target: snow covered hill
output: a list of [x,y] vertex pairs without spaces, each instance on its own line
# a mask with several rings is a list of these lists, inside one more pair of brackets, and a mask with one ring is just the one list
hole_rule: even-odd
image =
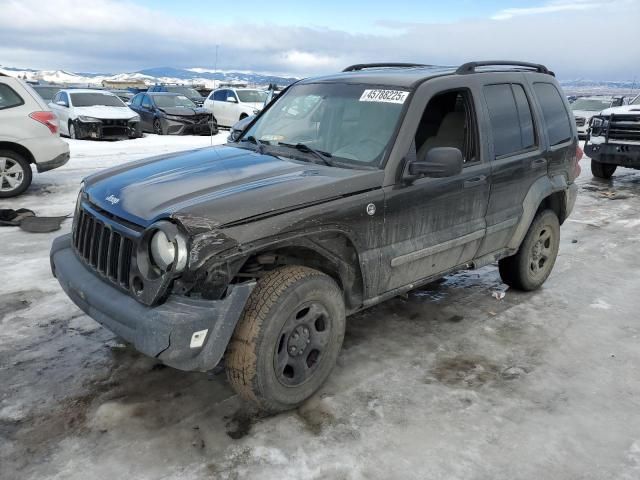
[[169,67],[162,67],[146,69],[135,72],[114,74],[108,73],[76,73],[63,70],[46,70],[24,69],[0,66],[0,72],[8,75],[25,79],[29,81],[79,86],[100,86],[103,80],[124,80],[141,79],[148,85],[162,82],[166,83],[195,84],[204,85],[209,88],[214,88],[220,81],[227,82],[240,82],[252,85],[266,85],[273,83],[284,86],[294,82],[297,78],[248,72],[228,71],[215,71],[211,69],[196,67],[188,69],[184,69]]

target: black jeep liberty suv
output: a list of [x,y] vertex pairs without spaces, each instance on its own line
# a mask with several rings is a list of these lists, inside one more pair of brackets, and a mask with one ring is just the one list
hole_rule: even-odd
[[67,294],[82,310],[143,353],[183,371],[208,371],[223,359],[229,381],[240,396],[271,412],[294,408],[317,391],[333,369],[342,344],[347,316],[455,271],[497,262],[503,281],[516,289],[531,290],[541,287],[553,267],[558,252],[560,228],[574,206],[581,153],[569,107],[553,74],[545,66],[520,62],[470,62],[457,68],[409,64],[367,64],[350,66],[340,74],[297,81],[258,115],[233,143],[137,161],[105,170],[85,178],[77,202],[72,233],[55,239],[50,254],[52,271]]

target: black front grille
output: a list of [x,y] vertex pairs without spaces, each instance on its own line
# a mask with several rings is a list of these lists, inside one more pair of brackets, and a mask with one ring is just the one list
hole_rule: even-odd
[[623,140],[636,141],[640,140],[640,115],[616,115],[611,117],[608,132],[608,139]]
[[134,244],[133,240],[115,231],[85,210],[81,209],[75,223],[73,234],[73,245],[78,255],[84,263],[113,283],[125,289],[129,289],[129,278]]

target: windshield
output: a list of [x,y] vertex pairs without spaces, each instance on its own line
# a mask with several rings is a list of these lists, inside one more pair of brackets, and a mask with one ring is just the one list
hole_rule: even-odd
[[611,104],[611,100],[599,99],[592,99],[578,98],[575,102],[571,104],[572,110],[595,111],[600,111],[604,109],[609,108]]
[[104,106],[121,107],[125,107],[125,105],[120,98],[113,94],[93,93],[70,93],[71,102],[74,107]]
[[196,90],[192,88],[188,87],[178,86],[174,86],[176,87],[166,87],[166,88],[168,92],[177,93],[184,95],[190,98],[197,98],[201,97],[200,93]]
[[153,98],[154,101],[159,108],[174,107],[183,107],[194,108],[197,106],[190,99],[183,95],[154,95]]
[[247,103],[264,103],[267,97],[267,92],[258,90],[237,90],[236,92],[238,96],[240,102]]
[[243,138],[253,137],[265,145],[287,144],[292,145],[303,144],[332,156],[332,162],[354,167],[378,167],[385,154],[400,117],[409,92],[388,87],[381,89],[352,84],[303,84],[294,86],[264,113],[245,134]]

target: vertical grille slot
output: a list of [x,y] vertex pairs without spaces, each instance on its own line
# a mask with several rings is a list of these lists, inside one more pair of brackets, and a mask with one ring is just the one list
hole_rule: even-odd
[[104,223],[85,210],[80,210],[72,235],[74,248],[82,261],[111,282],[128,290],[134,244],[134,240],[114,231],[108,223]]

